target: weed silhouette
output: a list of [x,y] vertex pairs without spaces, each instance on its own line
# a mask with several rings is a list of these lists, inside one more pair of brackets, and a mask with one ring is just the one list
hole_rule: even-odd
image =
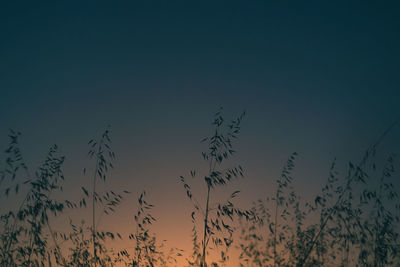
[[[325,184],[313,200],[304,201],[296,191],[293,184],[297,153],[291,154],[282,168],[281,175],[276,181],[276,192],[265,200],[259,200],[247,209],[238,209],[237,204],[238,190],[231,193],[226,201],[220,201],[215,190],[227,185],[244,175],[241,165],[232,164],[231,159],[235,154],[234,143],[240,132],[244,113],[227,124],[220,109],[214,116],[212,134],[202,141],[206,146],[206,151],[201,154],[207,170],[191,170],[187,177],[180,175],[180,180],[193,207],[190,217],[193,223],[192,234],[193,247],[190,252],[175,248],[168,248],[166,241],[160,242],[150,228],[156,221],[151,212],[154,206],[148,200],[144,190],[138,197],[132,233],[127,236],[103,229],[99,223],[102,216],[112,215],[130,192],[126,191],[118,192],[110,190],[101,193],[97,186],[108,181],[115,157],[111,146],[110,129],[106,129],[98,140],[90,140],[88,155],[94,166],[83,173],[91,183],[90,187],[80,186],[80,196],[78,201],[67,200],[61,201],[56,196],[62,193],[65,179],[63,172],[65,157],[60,154],[56,145],[51,146],[41,165],[34,171],[26,164],[19,145],[20,133],[10,129],[8,146],[5,152],[4,168],[0,171],[0,190],[6,200],[14,204],[0,216],[0,266],[10,267],[19,266],[62,266],[66,267],[101,266],[178,266],[178,259],[188,252],[186,260],[188,266],[222,266],[230,264],[229,252],[233,246],[240,250],[239,266],[379,266],[400,266],[399,226],[400,217],[400,196],[394,183],[396,155],[391,153],[383,166],[379,165],[376,154],[379,145],[392,126],[372,145],[368,148],[358,163],[349,162],[346,174],[340,174],[336,159],[332,163]],[[53,220],[59,217],[66,218],[65,210],[90,208],[91,221],[86,222],[80,218],[70,218],[68,228],[62,232],[53,230]],[[108,241],[125,239],[130,241],[130,248],[115,250],[109,247]],[[194,191],[188,177],[199,179],[205,189],[204,195]],[[210,253],[219,254],[220,260],[211,259]],[[234,242],[235,231],[240,237]]]

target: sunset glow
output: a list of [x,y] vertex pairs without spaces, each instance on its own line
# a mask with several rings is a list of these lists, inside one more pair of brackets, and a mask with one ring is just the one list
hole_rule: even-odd
[[0,266],[91,266],[190,266],[263,267],[303,266],[396,266],[400,261],[400,187],[398,155],[400,151],[400,18],[400,4],[395,2],[373,3],[349,1],[228,2],[114,1],[9,1],[0,5],[0,193]]

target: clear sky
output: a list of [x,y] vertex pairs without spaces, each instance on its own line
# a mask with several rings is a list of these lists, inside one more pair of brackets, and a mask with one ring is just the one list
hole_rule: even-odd
[[[136,193],[146,188],[150,200],[155,204],[160,234],[176,245],[190,243],[190,207],[178,177],[194,168],[201,168],[201,139],[209,133],[213,113],[222,106],[228,119],[247,111],[235,161],[241,163],[246,171],[245,182],[239,181],[233,188],[242,190],[244,204],[266,195],[290,152],[296,151],[300,154],[298,165],[299,190],[318,189],[325,179],[330,164],[335,156],[344,167],[348,160],[357,160],[363,152],[400,114],[400,18],[400,5],[397,1],[101,1],[2,1],[0,7],[0,146],[6,148],[8,127],[22,132],[22,146],[28,162],[34,166],[40,163],[50,145],[56,142],[67,158],[66,169],[71,196],[75,197],[73,188],[81,184],[80,170],[90,164],[85,157],[87,140],[100,135],[107,125],[111,125],[114,149],[117,155],[116,168],[109,180],[109,187],[127,189]],[[383,143],[382,152],[400,152],[400,130],[398,125]],[[133,196],[130,204],[123,207],[125,211],[135,211]]]

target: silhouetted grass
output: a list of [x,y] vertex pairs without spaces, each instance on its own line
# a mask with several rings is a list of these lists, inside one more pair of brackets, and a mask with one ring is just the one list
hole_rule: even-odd
[[[349,162],[347,174],[341,175],[337,169],[335,160],[332,164],[325,184],[311,202],[303,200],[297,193],[293,185],[295,164],[297,153],[290,155],[276,183],[275,193],[264,200],[259,200],[246,210],[235,207],[239,190],[232,192],[226,201],[211,202],[215,189],[233,182],[235,178],[244,177],[243,168],[239,165],[231,165],[230,159],[235,154],[234,143],[239,134],[244,113],[226,125],[220,109],[215,115],[212,124],[212,134],[203,140],[207,150],[201,154],[207,170],[192,170],[188,176],[194,179],[200,178],[206,189],[203,195],[193,191],[192,186],[186,177],[180,176],[184,189],[193,206],[193,212],[187,216],[193,223],[192,234],[193,248],[189,251],[169,247],[165,241],[160,242],[150,228],[157,220],[151,213],[153,205],[148,202],[145,191],[140,194],[134,219],[133,231],[127,236],[101,229],[99,219],[104,215],[112,216],[129,191],[116,192],[112,190],[100,193],[98,189],[99,183],[107,183],[115,158],[108,128],[97,140],[89,140],[89,157],[93,162],[92,167],[83,170],[91,181],[91,188],[80,186],[81,198],[75,202],[71,200],[61,201],[54,197],[62,192],[64,156],[59,154],[57,146],[52,146],[39,167],[33,172],[26,164],[19,146],[20,133],[10,130],[9,145],[5,152],[5,163],[0,175],[0,189],[9,201],[16,203],[0,216],[0,266],[113,266],[117,264],[127,266],[177,266],[179,257],[189,256],[186,260],[188,266],[230,266],[229,250],[236,245],[241,253],[239,259],[241,266],[400,266],[399,220],[400,210],[399,191],[393,185],[395,154],[388,155],[385,166],[378,168],[375,155],[378,146],[385,134],[365,152],[361,160],[357,164]],[[90,207],[90,223],[75,217],[69,220],[69,227],[62,232],[54,231],[52,226],[54,218],[65,217],[65,210],[82,209]],[[107,245],[109,240],[127,239],[131,244],[128,249],[114,250]],[[220,254],[220,261],[210,260],[210,253]],[[235,231],[239,234],[239,238],[234,240]]]
[[[332,164],[328,178],[320,193],[315,196],[314,202],[302,201],[295,191],[292,185],[293,179],[291,173],[294,167],[296,152],[291,156],[284,167],[280,178],[276,181],[277,185],[275,196],[264,201],[260,200],[254,204],[253,209],[263,220],[261,224],[247,224],[242,228],[241,243],[241,261],[243,266],[374,266],[400,266],[399,222],[400,208],[399,195],[393,184],[394,164],[395,155],[389,155],[385,166],[379,172],[376,166],[375,157],[377,147],[387,132],[385,132],[379,140],[368,149],[358,164],[349,162],[347,174],[341,178],[336,168],[336,160]],[[273,211],[269,208],[274,205]]]
[[[211,136],[203,139],[202,142],[207,143],[207,151],[202,153],[203,159],[208,167],[208,169],[203,177],[207,190],[205,196],[195,196],[184,176],[179,177],[186,191],[188,198],[192,201],[194,209],[191,215],[193,226],[193,249],[191,257],[188,263],[193,266],[199,266],[203,267],[207,266],[206,258],[208,254],[208,248],[213,245],[221,256],[220,263],[223,264],[228,261],[228,250],[231,246],[233,239],[234,225],[236,217],[248,220],[254,219],[254,214],[248,210],[243,210],[236,208],[233,201],[240,191],[233,192],[229,198],[224,202],[220,202],[210,205],[210,197],[213,191],[217,187],[224,186],[231,182],[234,178],[243,177],[243,170],[241,166],[227,167],[222,164],[235,154],[233,147],[233,141],[237,138],[240,131],[240,125],[245,113],[243,113],[229,124],[225,125],[225,121],[220,110],[215,115],[212,124],[214,128]],[[198,224],[196,219],[198,216],[200,220],[200,225],[203,231],[199,234],[197,228]],[[196,178],[197,171],[193,170],[189,172],[192,178]],[[211,266],[217,266],[217,262],[212,262]]]

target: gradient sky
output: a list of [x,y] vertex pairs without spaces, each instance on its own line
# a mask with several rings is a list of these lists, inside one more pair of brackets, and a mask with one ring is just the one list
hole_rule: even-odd
[[[117,161],[109,182],[110,188],[123,188],[137,193],[146,188],[150,200],[157,206],[154,214],[158,220],[160,235],[176,245],[190,243],[190,207],[178,178],[192,169],[202,167],[200,140],[209,133],[213,113],[222,105],[229,120],[243,111],[247,111],[235,161],[241,163],[246,171],[246,180],[237,182],[233,188],[242,190],[244,203],[265,196],[290,153],[296,151],[300,154],[297,173],[299,190],[318,189],[326,177],[329,166],[335,156],[344,167],[348,160],[357,160],[363,152],[400,114],[400,18],[400,5],[398,1],[306,1],[111,1],[3,1],[0,6],[0,148],[6,148],[8,127],[22,132],[22,147],[29,165],[35,166],[40,163],[50,145],[56,143],[67,157],[66,168],[71,196],[76,197],[76,187],[82,183],[81,168],[90,166],[86,158],[88,140],[97,136],[110,124]],[[382,144],[383,152],[400,152],[400,127],[396,126]],[[135,205],[133,196],[123,209],[133,213]],[[169,228],[168,234],[160,229]]]

